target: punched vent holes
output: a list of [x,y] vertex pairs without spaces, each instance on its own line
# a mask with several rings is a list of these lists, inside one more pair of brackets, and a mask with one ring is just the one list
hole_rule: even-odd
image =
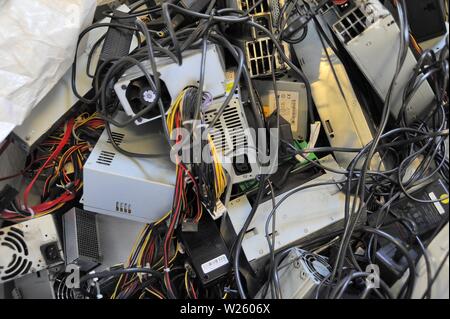
[[[319,9],[319,13],[322,14],[323,14],[332,8],[332,3],[328,2],[326,3]],[[317,1],[316,4],[317,5],[318,5]]]
[[[237,109],[235,101],[226,107],[219,120],[212,129],[210,134],[214,144],[219,152],[226,155],[230,155],[230,152],[234,152],[239,149],[248,147],[248,141],[242,120]],[[217,110],[212,110],[205,112],[205,121],[208,125],[217,114]]]
[[366,27],[367,18],[363,11],[357,7],[351,11],[340,20],[335,23],[333,27],[343,40],[346,43],[355,38],[359,35],[365,31]]
[[96,220],[95,215],[87,213],[83,211],[78,211],[76,220],[77,228],[77,234],[79,253],[80,255],[96,260],[100,258]]
[[7,232],[1,232],[0,237],[0,247],[2,260],[7,262],[5,264],[0,262],[0,282],[6,281],[28,273],[32,265],[32,262],[28,260],[29,251],[23,233],[20,229],[13,227]]
[[268,38],[260,39],[251,42],[247,42],[247,48],[248,61],[250,72],[252,77],[256,77],[270,73],[272,70],[272,56],[274,52],[273,48],[273,44],[272,40]]
[[113,159],[114,161],[115,153],[106,151],[102,151],[99,156],[96,162],[99,164],[107,166],[111,166]]
[[240,3],[241,10],[246,11],[249,9],[254,8],[253,10],[249,12],[252,15],[264,13],[268,13],[269,11],[269,6],[268,1],[263,1],[259,4],[258,5],[258,0],[241,0]]
[[116,201],[116,211],[122,213],[131,214],[132,212],[132,207],[130,203],[127,203]]
[[[121,133],[113,132],[111,133],[112,137],[112,138],[116,145],[121,146],[119,145],[123,142],[125,135]],[[107,143],[112,144],[110,137],[107,142]]]

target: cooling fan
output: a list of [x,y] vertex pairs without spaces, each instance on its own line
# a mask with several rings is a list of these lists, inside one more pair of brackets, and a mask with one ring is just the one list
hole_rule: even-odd
[[27,274],[39,271],[63,262],[61,251],[61,246],[52,216],[45,216],[43,217],[0,229],[0,283],[19,278]]
[[53,289],[54,291],[55,299],[62,300],[67,300],[82,299],[82,297],[75,289],[67,287],[68,274],[66,273],[61,273],[56,276],[56,277],[53,283]]
[[[156,58],[156,63],[157,69],[161,83],[161,97],[166,110],[177,97],[182,90],[189,86],[197,86],[200,79],[200,72],[202,60],[202,50],[197,49],[195,50],[188,50],[183,53],[183,60],[181,65],[168,58]],[[127,115],[133,117],[140,111],[153,102],[156,97],[141,69],[136,66],[127,69],[114,85],[114,90],[118,98],[123,109]],[[204,91],[210,93],[214,98],[224,96],[226,92],[225,84],[226,80],[225,71],[225,64],[222,52],[217,45],[209,44],[206,55]],[[143,116],[135,121],[136,126],[161,118],[159,107],[156,105],[153,109]],[[142,66],[147,70],[150,76],[154,76],[149,60],[141,61]]]
[[7,281],[29,272],[32,266],[32,262],[29,259],[29,253],[27,245],[24,239],[24,233],[18,228],[12,227],[7,231],[0,231],[0,281]]
[[303,252],[299,262],[303,264],[304,271],[306,269],[305,275],[309,276],[311,280],[313,280],[316,284],[320,284],[323,281],[327,279],[331,272],[331,268],[328,264],[327,260],[323,257],[319,255],[314,254],[307,252]]
[[[153,107],[137,121],[137,123],[146,122],[160,117],[161,115],[158,104],[154,103],[156,101],[157,95],[151,88],[148,82],[145,77],[141,77],[131,81],[126,89],[125,94],[128,101],[130,109],[128,109],[129,115],[137,114],[146,108],[153,104]],[[170,95],[164,82],[161,82],[161,98],[166,112],[169,107],[171,102]]]
[[326,258],[294,247],[279,267],[278,275],[279,275],[281,291],[283,299],[308,299],[314,297],[319,286],[325,286],[329,284],[328,278],[330,275],[332,270]]

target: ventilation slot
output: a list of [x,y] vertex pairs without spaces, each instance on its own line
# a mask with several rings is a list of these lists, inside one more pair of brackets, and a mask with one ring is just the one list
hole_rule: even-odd
[[[260,38],[254,41],[246,42],[246,48],[247,64],[250,71],[251,77],[255,77],[264,76],[270,75],[274,66],[276,70],[286,69],[287,67],[280,57],[278,53],[274,48],[273,41],[269,38]],[[282,47],[283,51],[286,56],[290,57],[289,46],[287,43],[283,43]],[[275,64],[273,67],[272,62],[272,57],[275,53],[275,59],[274,57]]]
[[252,77],[255,77],[268,74],[272,71],[272,63],[273,43],[270,39],[266,38],[264,39],[260,39],[251,42],[247,42],[247,49],[248,61],[250,72]]
[[131,204],[117,201],[116,204],[116,211],[122,213],[130,214],[132,213],[132,209]]
[[269,0],[263,0],[260,4],[255,7],[255,4],[260,1],[258,0],[241,0],[240,3],[240,9],[244,11],[248,11],[246,10],[253,9],[249,12],[251,16],[252,15],[264,13],[268,13],[269,11],[269,3],[268,5]]
[[0,237],[0,246],[5,247],[7,252],[2,254],[1,259],[7,262],[0,265],[0,282],[10,280],[24,274],[28,273],[33,263],[27,259],[29,252],[23,233],[19,228],[11,227],[8,232],[1,232]]
[[[222,115],[210,132],[211,137],[218,151],[227,156],[232,155],[231,153],[239,149],[248,147],[248,141],[244,127],[243,121],[236,106],[232,103],[226,107]],[[216,110],[205,112],[205,121],[208,125],[216,114]]]
[[361,9],[357,7],[346,15],[340,20],[333,25],[334,29],[344,42],[347,43],[365,31],[366,27],[367,18]]
[[[112,137],[112,139],[119,147],[122,142],[123,142],[125,135],[121,133],[113,132],[111,133]],[[112,144],[110,137],[107,142],[107,143]]]
[[53,285],[56,299],[63,300],[69,300],[76,299],[76,295],[74,290],[70,288],[67,287],[66,282],[69,276],[70,275],[66,273],[62,273],[58,275],[58,276],[55,280]]
[[[325,3],[319,10],[319,13],[322,14],[326,13],[326,12],[332,8],[333,4],[330,2]],[[315,1],[316,6],[319,5],[318,1]]]
[[109,166],[111,165],[113,160],[115,156],[115,153],[110,152],[106,151],[102,151],[99,156],[96,162],[99,164]]
[[97,233],[96,220],[95,215],[87,213],[83,211],[77,211],[76,226],[77,224],[77,235],[79,254],[82,256],[97,260],[100,258],[99,253],[98,237]]

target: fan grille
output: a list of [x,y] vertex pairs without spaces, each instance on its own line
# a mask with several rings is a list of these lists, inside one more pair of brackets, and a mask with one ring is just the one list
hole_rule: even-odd
[[328,263],[326,259],[318,255],[305,252],[301,252],[301,260],[303,265],[305,269],[309,274],[312,280],[314,280],[318,285],[322,282],[328,277],[331,272],[331,268]]
[[19,228],[12,227],[7,231],[0,232],[0,247],[2,248],[2,252],[0,256],[0,282],[10,280],[29,272],[32,265],[32,262],[28,259],[29,251],[23,233]]

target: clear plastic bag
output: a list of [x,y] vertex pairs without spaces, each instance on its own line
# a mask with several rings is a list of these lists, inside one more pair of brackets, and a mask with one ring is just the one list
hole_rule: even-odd
[[79,33],[92,22],[96,6],[96,0],[0,0],[0,122],[20,125],[33,108],[53,87],[68,70],[72,62]]

